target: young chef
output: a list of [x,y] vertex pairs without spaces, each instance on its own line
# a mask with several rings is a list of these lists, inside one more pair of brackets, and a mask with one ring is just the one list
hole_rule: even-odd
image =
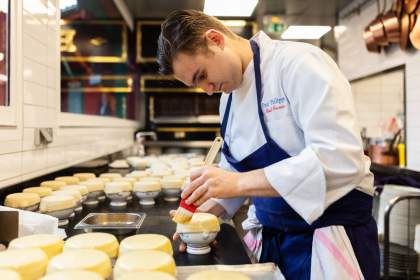
[[253,205],[247,214],[262,226],[262,248],[259,255],[259,262],[275,262],[287,279],[379,279],[379,251],[376,224],[371,215],[373,187],[373,176],[369,170],[370,160],[364,155],[353,103],[350,85],[331,58],[317,47],[302,43],[271,40],[264,32],[259,32],[249,41],[234,34],[218,20],[199,11],[185,10],[172,12],[164,22],[158,42],[158,62],[162,74],[174,74],[176,78],[191,87],[200,87],[210,95],[219,91],[223,92],[220,103],[221,131],[224,141],[220,167],[205,167],[191,173],[191,183],[182,193],[183,198],[189,196],[187,202],[199,205],[217,202],[209,211],[219,215],[232,216],[247,197],[251,197]]

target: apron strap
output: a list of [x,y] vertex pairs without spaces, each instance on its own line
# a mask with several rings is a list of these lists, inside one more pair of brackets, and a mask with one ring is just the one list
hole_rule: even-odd
[[256,83],[257,99],[258,111],[260,123],[266,140],[266,142],[272,142],[272,140],[270,136],[269,135],[268,129],[264,120],[264,117],[262,108],[261,104],[262,100],[262,83],[261,79],[260,60],[260,52],[258,44],[254,41],[252,40],[250,41],[253,54],[255,79]]
[[230,93],[228,99],[223,118],[221,126],[221,135],[224,140],[225,136],[228,121],[229,117],[232,100],[232,93]]

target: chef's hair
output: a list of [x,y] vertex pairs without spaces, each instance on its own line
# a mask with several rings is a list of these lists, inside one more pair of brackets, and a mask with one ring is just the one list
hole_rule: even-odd
[[233,32],[228,29],[221,21],[214,17],[207,15],[200,11],[188,9],[190,10],[178,10],[171,13],[168,16],[161,26],[161,32],[158,41],[157,60],[159,67],[159,73],[163,75],[173,74],[173,70],[172,65],[174,57],[181,52],[186,54],[193,55],[201,51],[205,52],[209,51],[204,34],[208,29],[215,29],[232,38],[236,36]]

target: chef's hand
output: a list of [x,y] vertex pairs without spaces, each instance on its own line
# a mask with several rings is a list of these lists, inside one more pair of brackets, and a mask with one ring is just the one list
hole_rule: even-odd
[[240,192],[238,187],[238,183],[240,178],[240,173],[227,171],[213,166],[207,166],[195,169],[191,173],[190,178],[191,182],[184,189],[181,195],[182,199],[188,197],[186,200],[186,204],[193,204],[198,207],[211,198],[230,198],[240,196]]
[[[208,201],[200,206],[197,210],[199,212],[204,212],[213,214],[219,217],[220,216],[224,213],[225,213],[225,209],[218,203],[212,200],[208,200]],[[179,247],[179,252],[185,252],[186,250],[186,245],[185,243],[181,241]],[[173,236],[173,241],[181,240],[179,235],[176,231]],[[173,218],[176,213],[176,210],[170,210],[170,217]],[[215,246],[217,244],[217,240],[213,241],[211,245]]]

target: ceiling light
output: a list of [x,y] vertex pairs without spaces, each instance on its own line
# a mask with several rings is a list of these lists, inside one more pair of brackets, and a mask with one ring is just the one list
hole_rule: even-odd
[[252,14],[259,0],[206,0],[204,7],[204,13],[214,16],[218,16],[245,17],[250,17]]
[[60,9],[61,11],[65,11],[76,8],[78,4],[78,0],[61,0],[60,3]]
[[247,22],[244,20],[221,20],[224,25],[231,27],[242,27],[246,26]]
[[282,33],[281,37],[282,39],[297,40],[301,39],[312,40],[318,39],[331,30],[331,26],[304,26],[292,25],[288,27],[286,31]]

